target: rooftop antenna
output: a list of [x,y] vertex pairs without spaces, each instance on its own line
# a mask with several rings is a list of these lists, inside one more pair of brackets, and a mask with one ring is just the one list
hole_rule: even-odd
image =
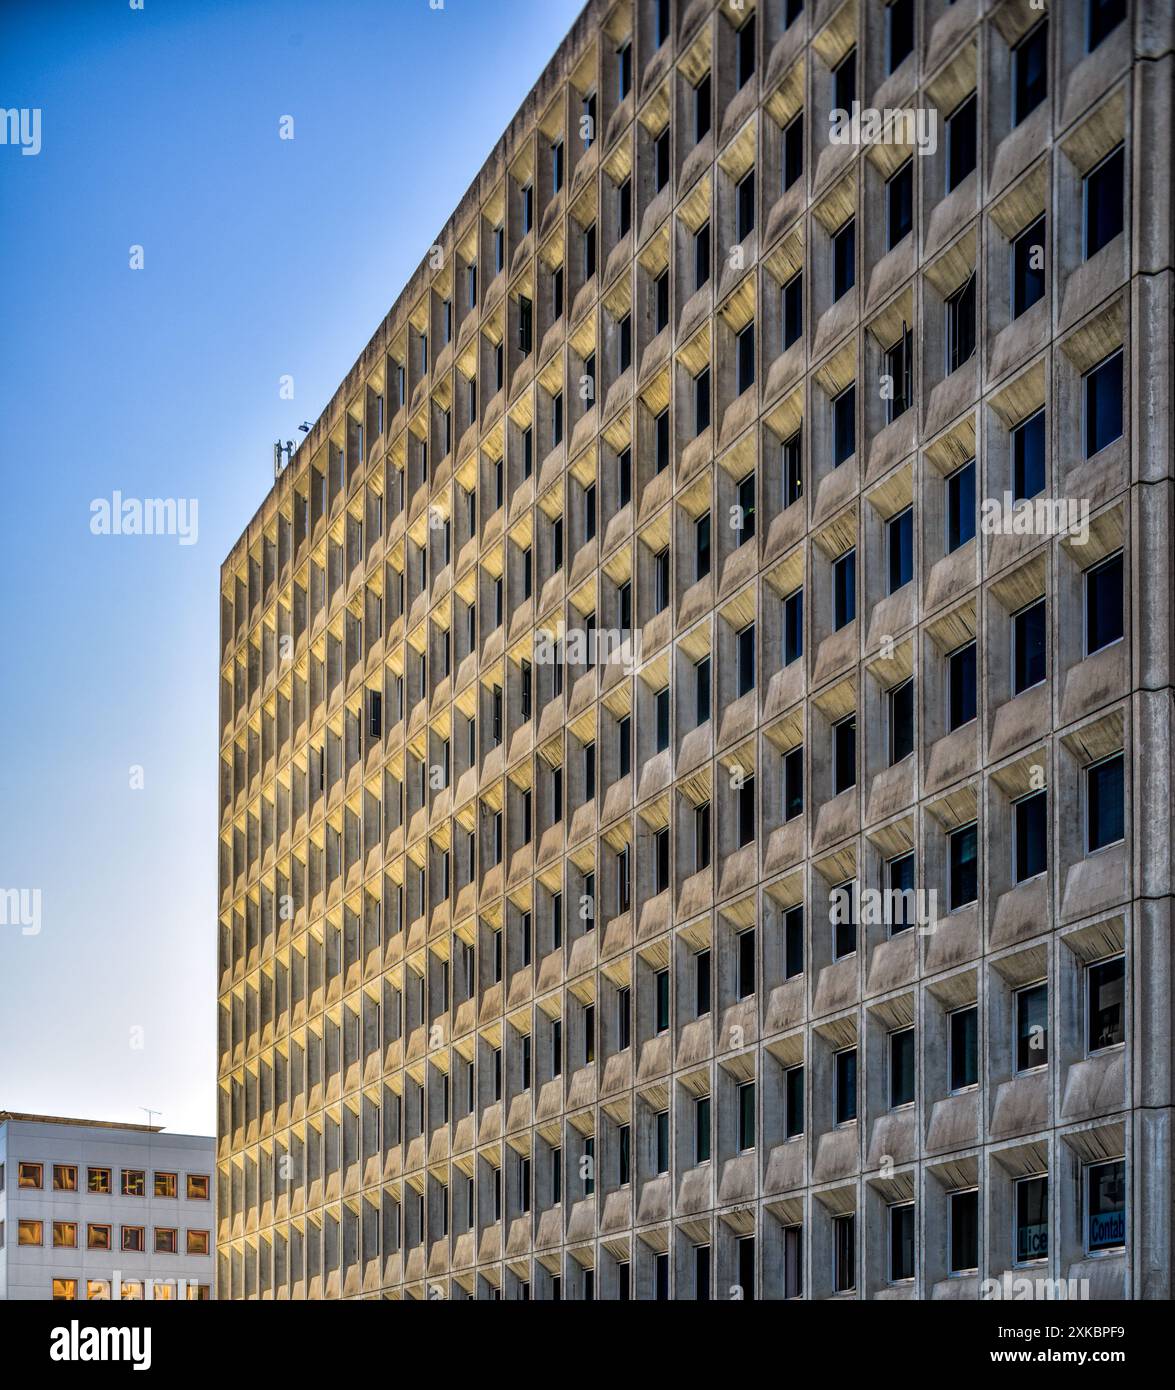
[[140,1107],[148,1116],[148,1126],[152,1126],[154,1116],[163,1114],[163,1112],[145,1107]]
[[[284,468],[291,461],[295,448],[293,440],[287,440],[284,444],[279,440],[274,443],[274,476],[275,480],[279,477]],[[285,463],[283,463],[283,454],[285,458]]]

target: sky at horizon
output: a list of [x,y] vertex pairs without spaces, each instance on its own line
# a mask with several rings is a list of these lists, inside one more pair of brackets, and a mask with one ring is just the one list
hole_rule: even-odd
[[[0,373],[8,531],[0,716],[10,747],[0,772],[0,1108],[141,1124],[145,1106],[172,1132],[214,1133],[219,565],[272,486],[273,442],[317,418],[434,240],[582,8],[582,0],[387,0],[144,0],[140,11],[121,0],[7,0],[0,10],[0,106],[41,111],[41,151],[33,158],[0,144],[0,218],[7,252],[0,280]],[[196,499],[197,538],[92,534],[91,503],[123,497]],[[293,376],[294,399],[279,398],[280,377]],[[279,139],[279,121],[294,117],[294,139]],[[442,77],[459,101],[436,99]]]

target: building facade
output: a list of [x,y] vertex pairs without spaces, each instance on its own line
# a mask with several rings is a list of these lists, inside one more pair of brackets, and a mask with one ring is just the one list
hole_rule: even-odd
[[591,0],[406,288],[221,568],[218,1289],[227,1298],[981,1298],[1062,1279],[1076,1298],[1171,1297],[1172,184],[1173,13],[1158,0],[893,0]]
[[168,1134],[156,1126],[129,1125],[0,1111],[0,1300],[211,1299],[213,1283],[215,1141],[210,1137]]

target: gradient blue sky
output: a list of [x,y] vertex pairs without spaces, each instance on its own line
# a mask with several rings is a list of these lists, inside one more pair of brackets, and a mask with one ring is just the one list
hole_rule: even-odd
[[[215,1048],[217,649],[219,565],[272,484],[272,443],[318,415],[419,262],[578,13],[582,0],[411,0],[146,0],[142,12],[119,0],[5,0],[0,9],[0,106],[42,109],[42,152],[34,158],[0,145],[0,323],[5,579],[0,717],[8,750],[0,766],[0,888],[41,889],[41,932],[0,924],[0,1107],[135,1122],[151,1106],[172,1131],[214,1132]],[[123,496],[198,498],[199,541],[90,534],[90,502]],[[279,400],[279,376],[294,375],[295,400]],[[295,140],[278,140],[279,117],[295,117]],[[127,266],[133,244],[144,247],[144,269]],[[143,789],[131,790],[130,767],[143,767]]]

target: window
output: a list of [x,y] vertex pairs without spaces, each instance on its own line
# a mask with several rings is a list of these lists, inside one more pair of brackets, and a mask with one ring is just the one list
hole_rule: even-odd
[[947,193],[952,192],[977,166],[977,102],[976,93],[971,93],[946,120],[947,152]]
[[695,717],[697,726],[704,724],[710,717],[711,658],[705,657],[695,664]]
[[888,577],[888,590],[891,595],[911,581],[913,573],[913,508],[909,507],[887,521]]
[[1085,650],[1088,655],[1122,638],[1123,634],[1123,558],[1120,553],[1085,571]]
[[975,719],[976,709],[975,642],[969,642],[964,646],[960,646],[947,657],[947,731],[954,731]]
[[837,1125],[857,1120],[857,1055],[855,1047],[835,1053],[835,1117]]
[[699,580],[709,574],[711,561],[710,552],[710,515],[707,511],[694,522],[695,546],[695,579]]
[[911,232],[913,223],[913,157],[890,177],[886,184],[887,232],[887,250],[895,247]]
[[154,1235],[154,1253],[176,1254],[178,1249],[177,1230],[170,1228],[155,1228]]
[[670,36],[670,0],[657,0],[656,9],[656,34],[655,41],[658,48],[662,46]]
[[741,480],[737,487],[737,502],[739,521],[739,530],[738,545],[740,546],[755,536],[755,486],[756,474],[752,471]]
[[533,311],[532,300],[522,295],[519,299],[519,349],[524,355],[531,353],[533,341]]
[[1046,677],[1046,644],[1045,600],[1042,598],[1015,614],[1013,620],[1013,695],[1018,694],[1044,681]]
[[695,437],[701,434],[709,427],[711,420],[711,374],[709,366],[705,366],[693,379],[694,401],[694,417]]
[[755,1148],[756,1123],[755,1108],[756,1089],[753,1081],[739,1084],[738,1091],[738,1148],[741,1153]]
[[711,1247],[707,1245],[699,1245],[694,1247],[694,1296],[696,1301],[710,1301],[710,1292]]
[[707,72],[693,89],[694,123],[694,131],[695,143],[701,142],[711,129],[711,76]]
[[1043,491],[1045,483],[1045,411],[1041,409],[1013,429],[1013,457],[1015,500],[1034,497]]
[[18,1246],[39,1246],[43,1244],[43,1224],[40,1220],[18,1219]]
[[1047,792],[1042,790],[1014,802],[1015,833],[1014,852],[1014,881],[1018,883],[1045,872],[1047,868]]
[[783,817],[785,821],[790,821],[802,813],[804,801],[803,781],[804,767],[804,750],[802,746],[790,749],[784,757],[783,776],[784,799]]
[[892,766],[912,754],[914,743],[914,682],[911,678],[887,692],[889,726],[890,760]]
[[1045,100],[1047,89],[1048,22],[1047,18],[1037,25],[1013,50],[1013,126],[1018,125]]
[[1087,967],[1087,1050],[1090,1054],[1124,1043],[1124,1021],[1125,957],[1120,955]]
[[589,541],[595,537],[597,528],[597,510],[596,487],[593,482],[585,490],[584,496],[585,502],[585,540]]
[[122,1226],[121,1231],[121,1249],[125,1251],[143,1253],[145,1249],[145,1233],[143,1227]]
[[977,901],[977,826],[972,824],[952,832],[949,839],[949,906],[952,911]]
[[801,433],[798,431],[782,444],[782,463],[784,494],[784,508],[789,507],[803,496],[803,487]]
[[624,777],[631,771],[631,725],[629,716],[624,716],[618,723],[619,771],[619,776]]
[[737,86],[740,90],[753,76],[755,69],[755,49],[756,33],[755,16],[753,12],[742,25],[737,34]]
[[787,596],[784,602],[784,667],[788,666],[801,657],[803,650],[803,589],[798,589]]
[[631,501],[632,493],[632,459],[631,448],[626,448],[618,455],[617,467],[619,506],[623,507]]
[[632,205],[632,189],[631,178],[627,178],[619,187],[617,191],[618,214],[617,231],[618,240],[623,239],[631,229]]
[[856,52],[854,48],[849,50],[833,71],[833,93],[832,106],[848,112],[851,108],[856,96]]
[[522,227],[522,232],[524,236],[529,233],[533,225],[533,186],[528,184],[521,189]]
[[855,284],[855,221],[851,218],[833,235],[832,242],[833,288],[833,302],[839,301]]
[[785,350],[802,337],[803,328],[803,296],[802,291],[803,281],[802,272],[791,277],[783,287],[782,294],[783,346]]
[[660,1034],[666,1032],[670,1025],[670,972],[666,969],[657,972],[655,976],[655,1033]]
[[740,181],[736,189],[737,212],[737,235],[739,243],[743,241],[755,227],[755,172],[752,168]]
[[[500,225],[494,229],[495,272],[500,273],[504,267],[504,226]],[[403,404],[403,395],[401,395],[401,404]]]
[[801,112],[793,118],[783,132],[783,191],[787,191],[802,175],[804,166],[803,116]]
[[92,1194],[110,1195],[113,1189],[112,1182],[112,1174],[110,1168],[89,1168],[87,1174],[87,1191]]
[[746,325],[737,336],[738,391],[740,395],[750,388],[755,380],[755,327],[753,322]]
[[630,40],[617,50],[616,56],[617,60],[618,101],[623,101],[631,89],[632,81],[632,45]]
[[737,996],[740,1001],[755,993],[755,959],[756,933],[754,927],[737,934]]
[[127,1170],[123,1169],[121,1175],[121,1192],[123,1196],[132,1196],[141,1197],[145,1195],[146,1188],[145,1183],[145,1173],[140,1170]]
[[839,466],[855,452],[855,384],[849,386],[835,397],[832,403],[833,417],[833,466]]
[[552,428],[552,442],[555,447],[563,442],[564,417],[563,402],[563,392],[558,392],[553,398],[551,404]]
[[946,550],[949,555],[972,539],[976,533],[975,483],[975,461],[971,460],[952,473],[946,480],[947,498],[947,527]]
[[655,1118],[656,1171],[659,1175],[669,1172],[669,1111],[658,1111]]
[[889,1063],[890,1103],[891,1108],[913,1104],[915,1097],[915,1034],[913,1028],[893,1032],[889,1036],[890,1050]]
[[52,1185],[54,1191],[77,1192],[78,1188],[78,1169],[76,1165],[57,1164],[53,1165],[53,1178]]
[[885,904],[885,919],[891,937],[911,928],[917,921],[916,899],[915,894],[916,868],[915,854],[911,852],[891,859],[886,864],[886,875],[888,880]]
[[617,913],[623,913],[629,910],[631,900],[630,848],[627,844],[617,855]]
[[658,193],[668,185],[670,174],[670,127],[666,126],[656,137],[654,146],[655,156],[655,188]]
[[654,604],[656,613],[663,612],[669,606],[670,590],[670,553],[668,547],[657,554],[654,558],[654,585],[655,597]]
[[18,1163],[18,1189],[41,1189],[43,1184],[43,1165],[39,1163],[22,1162]]
[[1124,755],[1119,753],[1086,768],[1087,800],[1086,828],[1087,834],[1087,852],[1091,854],[1124,839]]
[[892,0],[887,8],[886,19],[888,58],[888,72],[892,73],[913,50],[914,42],[914,0]]
[[889,1206],[890,1258],[890,1281],[894,1283],[913,1280],[915,1276],[915,1208],[913,1203]]
[[564,143],[561,139],[551,145],[552,167],[552,195],[556,194],[562,189],[564,180]]
[[655,870],[654,893],[659,894],[668,891],[670,874],[669,857],[670,840],[668,828],[662,827],[655,834]]
[[1046,221],[1043,214],[1016,238],[1013,244],[1012,311],[1013,318],[1019,317],[1043,297],[1045,290],[1045,251]]
[[790,979],[802,974],[804,970],[804,910],[802,904],[789,908],[785,915],[784,927],[785,949],[785,978]]
[[891,423],[905,413],[911,403],[912,393],[912,368],[913,356],[911,332],[907,329],[897,341],[884,354],[885,375],[888,379],[889,394],[886,400],[887,423]]
[[52,1226],[52,1245],[57,1248],[77,1248],[78,1242],[78,1227],[76,1222],[60,1221],[53,1221]]
[[1088,0],[1088,17],[1087,50],[1092,51],[1126,18],[1126,0]]
[[752,1235],[738,1238],[737,1245],[738,1281],[744,1301],[755,1300],[755,1240]]
[[177,1173],[157,1172],[154,1175],[154,1197],[159,1198],[178,1198],[178,1177]]
[[210,1178],[206,1175],[187,1175],[187,1200],[209,1200],[210,1194]]
[[210,1254],[210,1233],[206,1230],[193,1230],[189,1229],[186,1233],[186,1251],[187,1255],[204,1256]]
[[702,288],[708,281],[710,273],[710,225],[707,221],[697,231],[694,236],[694,251],[695,291]]
[[1124,148],[1120,144],[1116,149],[1087,174],[1083,181],[1085,258],[1090,259],[1124,230]]
[[833,725],[833,791],[835,796],[855,785],[856,781],[855,765],[856,759],[856,733],[855,714]]
[[112,1227],[107,1224],[88,1224],[87,1229],[87,1249],[108,1251],[112,1249]]
[[1047,1175],[1021,1179],[1016,1183],[1015,1204],[1015,1263],[1020,1264],[1047,1259],[1049,1250],[1048,1185]]
[[976,280],[974,272],[962,287],[947,301],[948,373],[952,373],[973,356],[976,348]]
[[971,1273],[978,1269],[978,1190],[950,1192],[948,1202],[948,1267],[951,1274]]
[[696,1017],[701,1018],[710,1013],[711,979],[711,954],[708,949],[697,952],[694,957],[695,969],[695,1005]]
[[978,1084],[978,1009],[976,1005],[951,1012],[948,1017],[948,1041],[950,1086],[952,1093],[973,1087]]
[[589,280],[596,274],[596,225],[594,223],[585,229],[583,239],[584,261],[584,273],[585,281]]
[[1086,1249],[1091,1254],[1112,1249],[1122,1249],[1126,1243],[1126,1188],[1124,1159],[1090,1165],[1086,1170]]
[[[658,334],[668,326],[670,315],[670,291],[669,272],[666,268],[657,278],[654,284],[655,298],[655,330]],[[624,363],[625,368],[631,359],[631,316],[627,315],[622,327],[627,326],[628,350],[627,359]]]
[[738,671],[737,693],[740,698],[755,688],[755,625],[751,623],[742,629],[737,635]]
[[1017,1072],[1026,1072],[1048,1064],[1048,994],[1047,983],[1042,982],[1017,991],[1015,995],[1015,1051]]
[[669,410],[667,406],[657,417],[655,426],[656,446],[656,473],[661,473],[668,467],[670,459],[670,428]]
[[631,1130],[629,1124],[619,1126],[618,1137],[618,1182],[622,1187],[631,1181]]
[[785,1138],[790,1139],[798,1137],[804,1133],[804,1066],[794,1066],[785,1071]]
[[856,898],[852,881],[847,881],[835,887],[829,895],[833,910],[831,914],[833,925],[833,960],[840,960],[854,953],[857,945]]
[[1083,379],[1085,416],[1085,454],[1088,459],[1123,435],[1123,353],[1119,350],[1092,369]]
[[755,780],[753,776],[745,778],[738,792],[738,844],[740,848],[752,842],[756,835],[755,812]]
[[851,1292],[856,1286],[855,1265],[855,1214],[849,1214],[834,1218],[833,1225],[834,1265],[833,1286],[836,1293]]
[[77,1299],[78,1281],[73,1278],[53,1277],[51,1285],[53,1301],[71,1301]]

